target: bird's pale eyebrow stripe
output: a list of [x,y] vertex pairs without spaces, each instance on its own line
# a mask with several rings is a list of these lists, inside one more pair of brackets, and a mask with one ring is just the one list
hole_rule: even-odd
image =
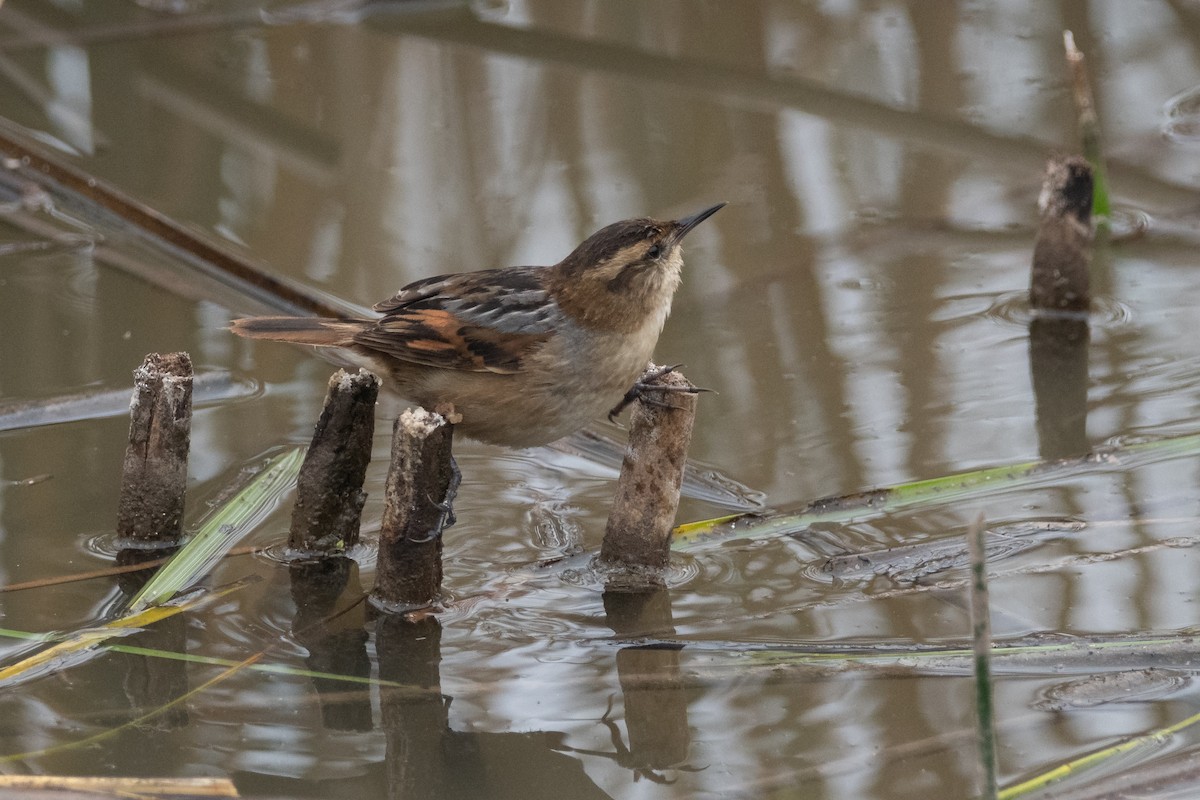
[[618,273],[605,284],[606,289],[611,292],[618,292],[624,289],[638,272],[650,266],[642,260],[650,250],[657,242],[644,241],[639,247],[634,260],[620,269]]

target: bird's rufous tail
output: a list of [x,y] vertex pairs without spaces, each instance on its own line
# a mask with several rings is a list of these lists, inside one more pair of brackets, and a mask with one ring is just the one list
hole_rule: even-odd
[[353,344],[354,336],[368,324],[365,320],[341,320],[312,317],[252,317],[234,320],[230,327],[231,331],[242,337],[295,343],[316,346],[348,346]]

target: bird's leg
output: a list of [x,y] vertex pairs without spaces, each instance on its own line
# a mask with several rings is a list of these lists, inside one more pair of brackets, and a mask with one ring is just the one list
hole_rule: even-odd
[[706,388],[690,386],[662,386],[654,384],[658,379],[680,368],[683,364],[676,364],[658,368],[638,379],[634,384],[625,394],[620,402],[608,413],[608,417],[611,422],[615,422],[617,416],[623,412],[635,399],[647,404],[665,408],[676,408],[669,403],[646,395],[648,391],[679,392],[692,394],[714,391]]
[[443,498],[440,502],[427,497],[430,504],[440,511],[438,519],[425,536],[419,539],[409,539],[413,543],[424,543],[432,541],[441,536],[445,528],[453,526],[456,522],[453,505],[462,476],[455,457],[450,455],[450,478]]

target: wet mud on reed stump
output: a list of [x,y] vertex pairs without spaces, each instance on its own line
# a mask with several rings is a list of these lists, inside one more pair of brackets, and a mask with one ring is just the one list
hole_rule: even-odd
[[142,365],[134,371],[135,388],[130,407],[131,420],[128,446],[125,454],[118,508],[117,533],[123,542],[137,544],[176,544],[181,537],[189,453],[193,370],[191,360],[187,353],[148,354]]

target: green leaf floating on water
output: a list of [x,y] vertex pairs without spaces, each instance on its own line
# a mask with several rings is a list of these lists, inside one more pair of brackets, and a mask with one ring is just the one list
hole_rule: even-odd
[[220,559],[275,508],[280,498],[294,487],[304,454],[303,448],[292,448],[272,458],[247,486],[210,516],[185,546],[165,564],[130,602],[127,613],[135,613],[167,601],[202,578]]
[[935,506],[964,499],[985,496],[1007,489],[1045,484],[1086,471],[1126,470],[1142,464],[1182,456],[1200,454],[1200,434],[1132,441],[1099,448],[1081,457],[1049,461],[1033,461],[984,469],[812,501],[794,510],[726,516],[678,526],[673,532],[672,548],[687,550],[734,540],[777,537],[798,533],[817,523],[859,521],[906,509]]
[[191,596],[179,596],[182,592],[196,583],[247,533],[252,530],[275,508],[280,497],[294,486],[303,457],[303,448],[292,448],[272,458],[250,483],[209,517],[184,547],[145,585],[120,618],[67,634],[58,642],[0,669],[0,686],[10,685],[73,666],[90,658],[105,641],[134,633],[165,617],[200,607],[247,585],[249,578],[220,589]]
[[126,615],[98,626],[77,630],[67,634],[58,642],[0,669],[0,687],[6,687],[69,668],[89,660],[103,643],[111,639],[136,633],[153,623],[184,611],[200,608],[257,580],[254,576],[210,592],[197,592],[177,598],[169,602]]

